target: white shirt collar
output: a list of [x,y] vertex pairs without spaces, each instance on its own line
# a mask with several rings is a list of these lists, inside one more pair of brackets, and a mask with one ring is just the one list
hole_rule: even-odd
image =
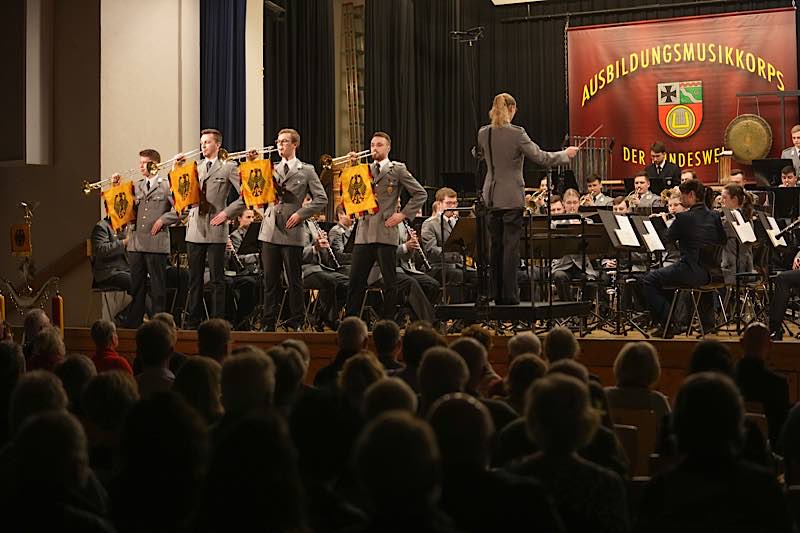
[[375,162],[379,164],[380,171],[382,174],[385,170],[387,165],[389,165],[390,161],[388,157],[383,160],[379,162]]

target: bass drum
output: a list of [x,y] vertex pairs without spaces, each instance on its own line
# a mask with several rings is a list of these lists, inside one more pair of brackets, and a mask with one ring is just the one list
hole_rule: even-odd
[[754,159],[764,159],[768,154],[772,145],[772,134],[770,126],[761,116],[753,114],[744,114],[738,116],[731,121],[725,130],[724,141],[726,148],[732,150],[734,159],[740,163],[750,165]]

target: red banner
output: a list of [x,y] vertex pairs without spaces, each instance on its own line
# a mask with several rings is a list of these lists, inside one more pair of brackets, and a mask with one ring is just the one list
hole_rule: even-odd
[[[782,148],[780,100],[776,96],[736,97],[737,93],[797,90],[795,11],[791,9],[765,11],[650,21],[629,24],[571,28],[568,33],[570,130],[573,135],[587,135],[599,125],[604,125],[599,135],[615,139],[612,157],[613,178],[630,177],[650,163],[650,145],[656,141],[664,142],[668,151],[668,159],[682,168],[693,168],[703,181],[717,182],[719,155],[723,150],[726,126],[741,113],[759,114],[771,126],[773,143],[768,157],[779,157]],[[784,144],[791,146],[790,128],[798,122],[797,98],[786,98]],[[733,167],[745,167],[734,161]]]

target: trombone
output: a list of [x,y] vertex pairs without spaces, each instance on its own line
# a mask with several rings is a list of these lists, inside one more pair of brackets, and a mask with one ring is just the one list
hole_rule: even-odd
[[[324,170],[337,170],[348,165],[351,160],[350,155],[346,155],[335,157],[325,154],[320,157],[320,164]],[[371,154],[371,150],[363,150],[355,154],[355,160],[364,159],[368,158]]]
[[255,149],[244,150],[235,152],[229,152],[223,148],[219,150],[218,157],[222,162],[230,160],[237,161],[252,152],[266,156],[277,151],[277,148],[273,145]]

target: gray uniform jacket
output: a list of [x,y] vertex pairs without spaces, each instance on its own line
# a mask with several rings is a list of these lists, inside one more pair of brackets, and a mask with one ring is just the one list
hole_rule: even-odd
[[[168,254],[170,250],[170,239],[167,227],[176,223],[181,217],[174,211],[168,178],[158,176],[148,192],[146,185],[147,180],[141,180],[134,186],[135,202],[138,207],[135,226],[129,228],[129,241],[127,246],[128,252],[139,252]],[[153,224],[160,218],[163,223],[162,230],[155,236],[150,234]]]
[[130,272],[125,246],[122,241],[112,227],[109,221],[104,218],[96,223],[91,232],[92,260],[93,274],[95,282],[102,282],[121,272]]
[[661,200],[660,196],[650,191],[648,191],[640,197],[638,202],[637,207],[644,208],[663,207],[663,204]]
[[341,265],[350,264],[352,254],[345,252],[345,248],[352,232],[353,226],[345,227],[337,223],[329,232],[329,241],[332,249],[336,255],[336,256]]
[[[273,176],[278,186],[278,197],[275,203],[270,205],[266,208],[258,239],[263,242],[280,245],[297,246],[304,246],[304,224],[299,224],[291,229],[286,229],[286,222],[296,211],[303,221],[322,210],[327,204],[327,195],[312,165],[294,159],[285,178],[279,170],[280,164],[273,170]],[[306,207],[302,206],[306,195],[310,195],[312,200]]]
[[[565,151],[555,152],[542,151],[530,138],[523,128],[512,124],[492,129],[492,150],[489,149],[489,135],[490,125],[483,126],[478,133],[478,142],[487,164],[487,173],[483,189],[483,195],[488,207],[498,209],[521,209],[525,208],[523,169],[523,163],[525,157],[543,166],[566,164],[570,161]],[[491,155],[495,156],[493,173]]]
[[356,231],[355,244],[372,244],[377,243],[391,245],[396,245],[398,241],[397,227],[387,228],[384,224],[397,210],[397,204],[400,193],[401,186],[409,193],[410,197],[407,203],[401,211],[410,223],[414,219],[417,212],[424,204],[427,198],[427,194],[425,190],[408,170],[405,164],[398,162],[391,161],[383,166],[381,173],[373,179],[373,186],[379,210],[377,213],[364,215],[358,221]]
[[612,198],[607,196],[601,193],[596,196],[592,197],[592,202],[594,206],[608,206],[612,204]]
[[231,185],[240,192],[240,180],[238,168],[232,161],[223,162],[218,158],[207,172],[206,167],[206,162],[202,160],[198,162],[197,167],[199,184],[201,189],[205,189],[205,196],[208,203],[208,213],[200,214],[200,206],[195,206],[190,209],[187,221],[186,241],[199,244],[226,243],[228,238],[228,224],[213,226],[209,223],[219,212],[224,211],[229,218],[233,218],[245,210],[245,202],[240,198],[226,207],[227,199]]
[[800,150],[793,146],[783,150],[781,154],[781,159],[791,159],[793,163],[796,173],[800,174]]
[[[423,224],[421,230],[421,245],[428,258],[429,262],[433,265],[440,264],[443,244],[451,234],[452,229],[447,219],[445,219],[443,224],[444,236],[442,236],[442,227],[441,220],[444,215],[441,214],[435,217],[427,219]],[[463,266],[463,258],[461,254],[457,252],[447,252],[445,255],[445,264]]]

